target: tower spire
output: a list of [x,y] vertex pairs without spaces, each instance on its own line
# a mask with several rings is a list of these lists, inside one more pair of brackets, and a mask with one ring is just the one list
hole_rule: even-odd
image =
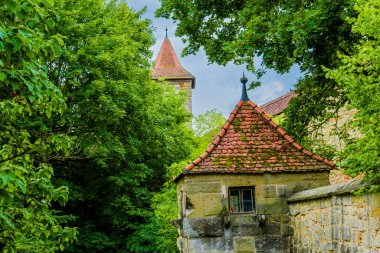
[[247,94],[246,84],[248,81],[249,80],[245,77],[244,70],[243,72],[243,76],[244,77],[240,78],[241,83],[243,84],[242,87],[242,96],[240,100],[245,101],[249,101],[249,98]]
[[[192,98],[192,91],[195,87],[195,77],[182,66],[180,62],[168,37],[167,37],[163,41],[163,42],[156,59],[152,71],[152,79],[160,81],[160,80],[164,80],[168,81],[173,84],[175,88],[179,90],[184,91],[188,94],[188,98],[186,107],[190,113],[191,112]],[[168,29],[167,30],[167,26],[165,30],[167,35]]]
[[165,29],[166,35],[166,39],[168,36],[168,30],[167,25]]

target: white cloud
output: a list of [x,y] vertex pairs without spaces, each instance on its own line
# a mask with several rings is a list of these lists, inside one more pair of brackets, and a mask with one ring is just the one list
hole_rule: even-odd
[[287,92],[288,90],[284,91],[287,87],[282,81],[278,80],[273,80],[275,81],[271,81],[264,83],[259,87],[254,90],[254,94],[252,98],[256,104],[260,105],[265,103]]

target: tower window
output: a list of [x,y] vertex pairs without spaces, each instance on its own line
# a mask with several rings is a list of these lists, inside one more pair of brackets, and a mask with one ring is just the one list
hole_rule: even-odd
[[229,207],[230,213],[247,213],[254,212],[255,203],[254,202],[254,188],[252,187],[240,187],[238,188],[230,188],[229,191]]

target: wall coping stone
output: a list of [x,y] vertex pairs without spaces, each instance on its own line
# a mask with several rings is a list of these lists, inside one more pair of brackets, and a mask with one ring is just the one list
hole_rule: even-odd
[[348,193],[354,191],[359,190],[359,189],[364,187],[365,188],[370,186],[371,184],[368,182],[363,183],[360,179],[356,179],[358,180],[354,180],[347,182],[339,184],[326,186],[298,192],[294,194],[288,198],[288,202],[295,202],[307,200],[320,198],[327,197],[335,195],[340,195]]

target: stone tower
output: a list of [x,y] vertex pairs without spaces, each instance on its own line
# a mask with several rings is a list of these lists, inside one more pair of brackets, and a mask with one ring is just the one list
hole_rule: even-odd
[[161,47],[157,57],[155,61],[154,67],[152,73],[153,80],[162,81],[167,81],[173,84],[177,91],[183,91],[187,92],[188,96],[186,107],[189,112],[192,112],[192,91],[195,87],[195,78],[192,74],[182,67],[170,41],[167,36],[166,37]]

